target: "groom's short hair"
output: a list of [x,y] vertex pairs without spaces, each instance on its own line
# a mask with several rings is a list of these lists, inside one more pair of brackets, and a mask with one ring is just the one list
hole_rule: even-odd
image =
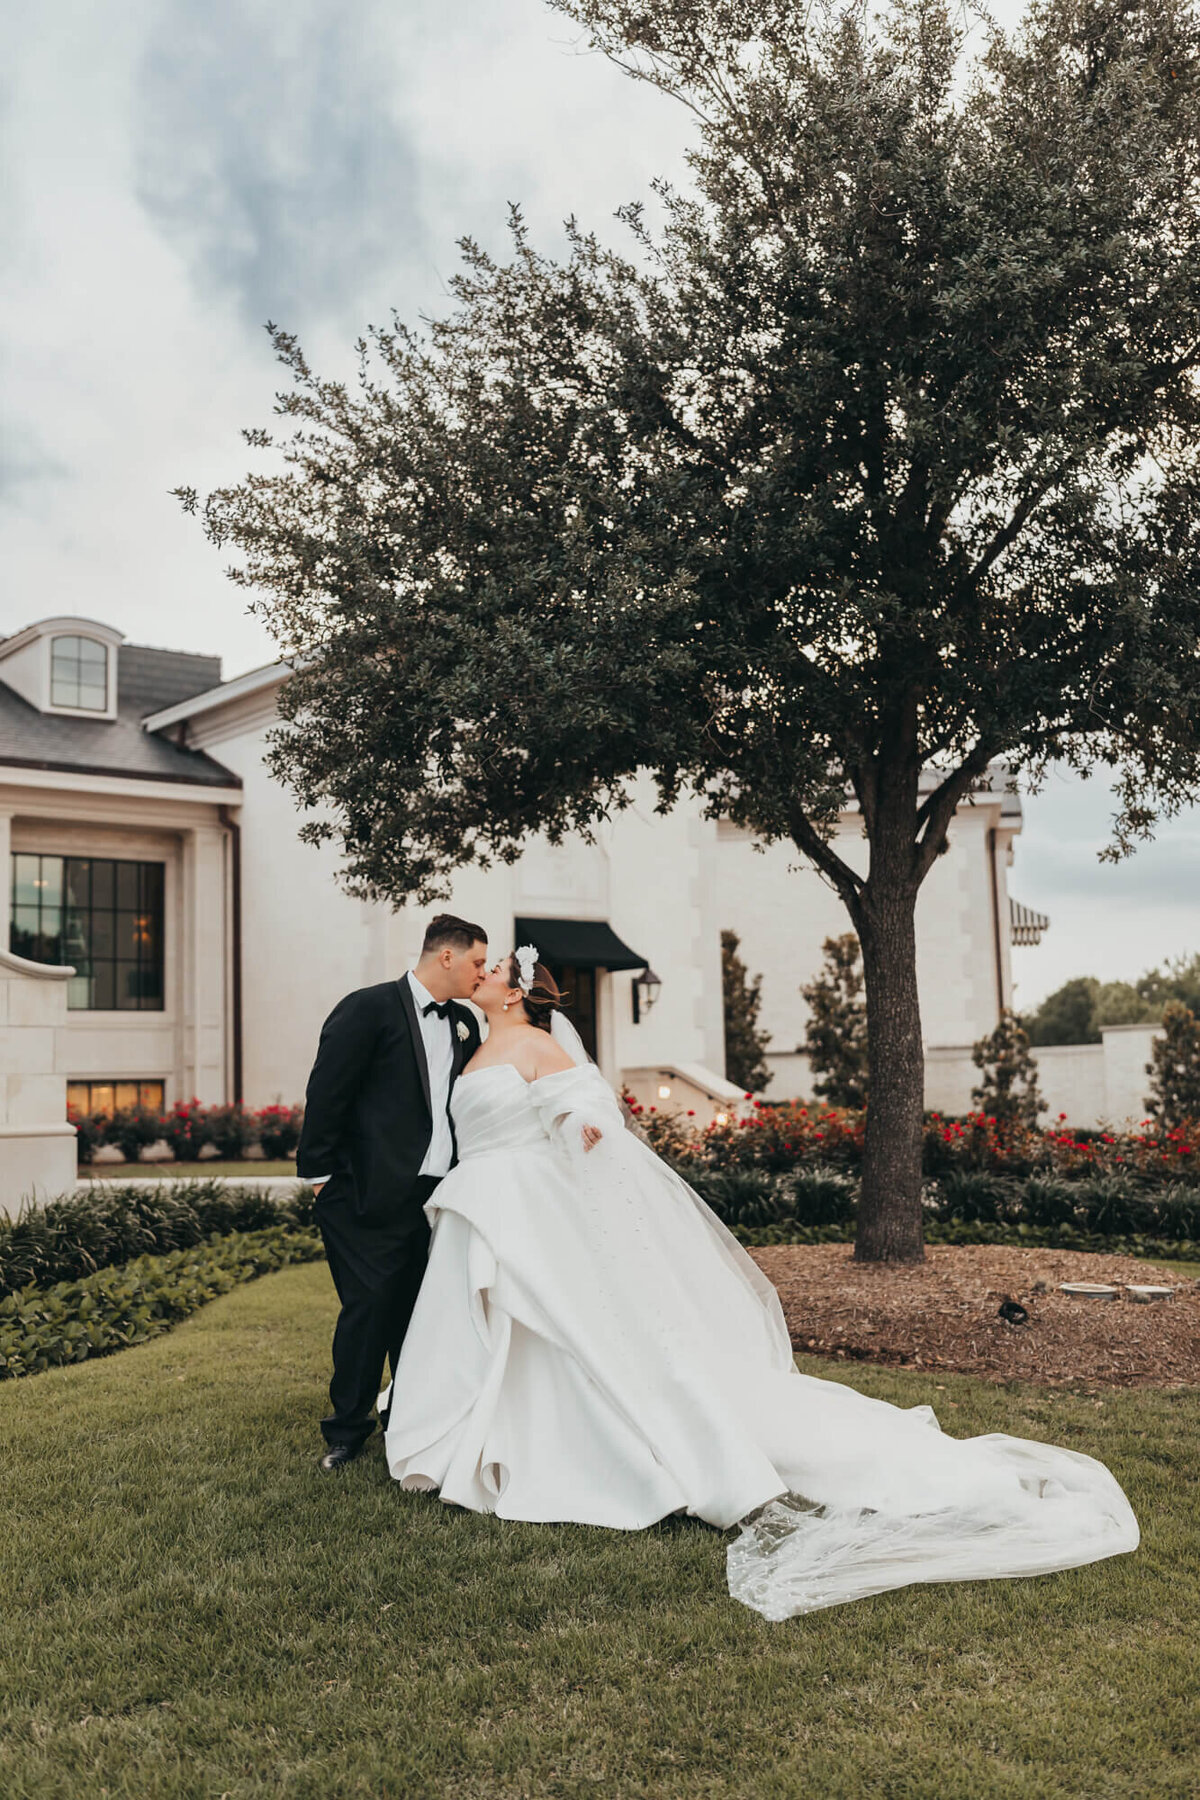
[[426,929],[422,946],[422,955],[439,951],[447,944],[460,951],[469,950],[475,942],[487,943],[487,932],[481,927],[449,913],[436,915],[429,923]]

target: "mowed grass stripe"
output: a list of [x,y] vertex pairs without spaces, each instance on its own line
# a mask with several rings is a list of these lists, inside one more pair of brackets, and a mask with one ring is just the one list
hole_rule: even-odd
[[441,1797],[816,1800],[1162,1795],[1192,1795],[1200,1779],[1194,1648],[1200,1637],[1200,1393],[1059,1394],[904,1371],[803,1365],[905,1405],[931,1400],[954,1433],[1001,1430],[1054,1439],[1105,1457],[1130,1492],[1146,1534],[1138,1556],[1034,1581],[915,1589],[774,1626],[731,1602],[724,1589],[725,1537],[693,1522],[671,1522],[641,1535],[515,1524],[460,1513],[391,1484],[377,1446],[337,1479],[315,1469],[334,1298],[326,1269],[317,1265],[282,1272],[225,1296],[163,1339],[121,1355],[0,1388],[3,1608],[0,1613],[0,1793],[8,1800],[66,1797]]

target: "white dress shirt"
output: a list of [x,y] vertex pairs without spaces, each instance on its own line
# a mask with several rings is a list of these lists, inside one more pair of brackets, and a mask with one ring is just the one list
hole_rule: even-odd
[[432,1012],[426,1015],[423,1010],[434,999],[411,969],[406,976],[416,1005],[429,1074],[432,1132],[428,1148],[418,1175],[440,1177],[448,1174],[453,1158],[454,1148],[448,1109],[453,1068],[454,1032],[455,1027],[453,1015],[445,1019]]
[[[416,1005],[429,1076],[432,1128],[430,1142],[418,1174],[440,1178],[448,1173],[453,1159],[454,1145],[448,1110],[453,1064],[455,1020],[453,1014],[443,1020],[436,1012],[425,1015],[423,1008],[434,1001],[413,970],[409,970],[406,976]],[[328,1176],[308,1177],[311,1186],[317,1191],[328,1180]]]

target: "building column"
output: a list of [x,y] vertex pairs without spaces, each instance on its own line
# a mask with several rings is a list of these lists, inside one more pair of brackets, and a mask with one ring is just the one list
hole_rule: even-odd
[[0,950],[8,951],[10,942],[12,875],[11,870],[11,852],[13,812],[11,808],[0,808]]
[[198,1097],[204,1104],[222,1104],[229,1100],[227,1054],[229,988],[225,832],[217,825],[191,828],[182,835],[179,980],[180,1054],[183,1099]]

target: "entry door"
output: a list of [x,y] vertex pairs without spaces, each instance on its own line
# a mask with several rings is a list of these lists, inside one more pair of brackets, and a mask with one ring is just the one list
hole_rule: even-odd
[[592,968],[578,968],[571,965],[547,963],[548,968],[567,1000],[565,1011],[578,1032],[590,1056],[598,1062],[597,1011],[597,971]]

